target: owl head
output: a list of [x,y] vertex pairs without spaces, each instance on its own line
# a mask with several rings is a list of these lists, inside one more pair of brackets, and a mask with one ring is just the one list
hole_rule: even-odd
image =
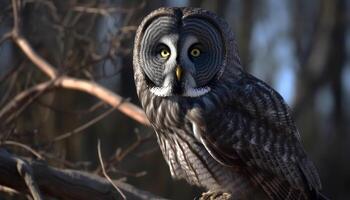
[[143,77],[141,82],[147,86],[154,95],[163,97],[170,96],[197,97],[201,96],[211,91],[211,85],[216,83],[227,69],[229,65],[232,68],[240,68],[240,63],[236,48],[234,37],[227,24],[215,14],[206,10],[197,8],[160,8],[149,14],[142,22],[137,31],[134,49],[134,67],[135,75]]

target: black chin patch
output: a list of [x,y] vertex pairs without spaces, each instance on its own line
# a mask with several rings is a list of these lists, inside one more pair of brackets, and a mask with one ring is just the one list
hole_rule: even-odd
[[173,88],[172,86],[173,90],[172,93],[175,95],[179,95],[183,94],[184,90],[183,82],[181,80],[179,81],[180,80],[175,80],[174,83]]

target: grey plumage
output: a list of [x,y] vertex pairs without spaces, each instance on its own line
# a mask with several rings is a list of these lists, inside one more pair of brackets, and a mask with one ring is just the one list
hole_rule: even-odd
[[161,8],[148,15],[138,28],[134,48],[134,75],[137,92],[143,107],[156,133],[161,150],[174,178],[184,178],[190,183],[203,187],[213,192],[229,193],[233,199],[317,199],[321,186],[320,179],[312,162],[308,159],[300,142],[300,136],[289,113],[289,109],[280,95],[265,83],[242,70],[233,34],[226,23],[214,14],[203,9],[191,8]]

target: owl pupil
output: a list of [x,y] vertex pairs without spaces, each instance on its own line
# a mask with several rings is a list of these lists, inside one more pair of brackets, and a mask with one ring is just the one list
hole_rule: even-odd
[[191,50],[190,53],[192,57],[198,57],[200,54],[201,53],[199,49],[197,48],[195,48]]
[[161,57],[164,58],[168,58],[170,56],[170,52],[166,49],[162,49],[160,52]]

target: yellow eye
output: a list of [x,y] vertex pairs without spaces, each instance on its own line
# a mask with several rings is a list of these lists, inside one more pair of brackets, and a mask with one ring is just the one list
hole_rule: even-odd
[[168,58],[170,55],[170,51],[166,49],[162,49],[160,52],[160,56],[163,58]]
[[193,48],[190,52],[191,56],[196,57],[200,56],[200,52],[201,53],[199,49],[197,48]]

